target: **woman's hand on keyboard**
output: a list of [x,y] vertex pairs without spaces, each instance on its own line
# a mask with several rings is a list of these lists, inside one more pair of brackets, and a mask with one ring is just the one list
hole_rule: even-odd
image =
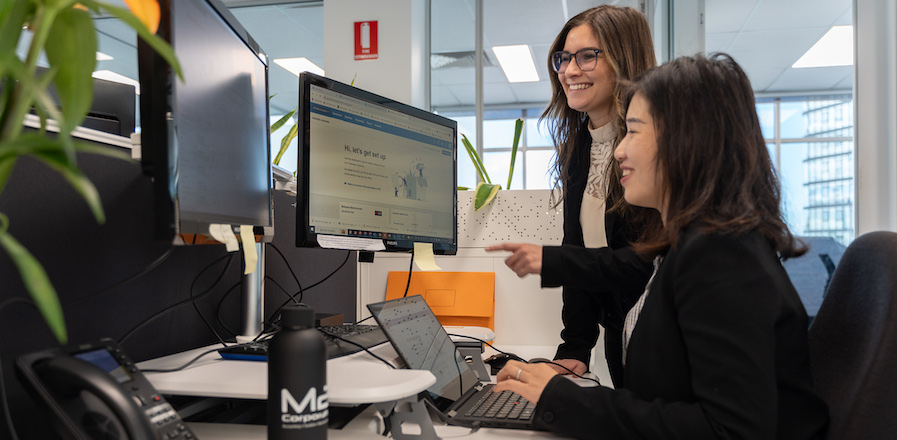
[[549,364],[528,364],[512,360],[510,360],[499,372],[497,376],[497,384],[492,390],[498,392],[509,390],[518,394],[525,398],[534,404],[538,402],[540,396],[545,387],[552,377],[558,374]]

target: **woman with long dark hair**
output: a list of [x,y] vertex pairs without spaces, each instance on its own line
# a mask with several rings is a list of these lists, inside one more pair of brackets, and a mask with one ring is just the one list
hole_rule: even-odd
[[[634,248],[642,257],[653,261],[654,273],[625,319],[622,339],[625,380],[614,389],[602,387],[582,388],[558,375],[550,366],[510,361],[499,374],[496,391],[512,390],[537,403],[534,418],[544,427],[574,438],[655,439],[765,439],[798,440],[822,438],[827,422],[827,407],[812,388],[807,341],[808,317],[780,261],[806,251],[791,234],[780,210],[780,186],[762,136],[749,79],[736,62],[726,55],[681,58],[647,72],[634,83],[626,117],[627,134],[615,151],[626,201],[659,212],[663,226],[649,230]],[[592,268],[621,284],[627,282],[609,261]]]
[[[486,248],[491,251],[512,251],[505,263],[519,275],[540,274],[543,287],[563,286],[562,341],[555,356],[558,372],[582,374],[588,370],[591,352],[596,342],[600,324],[605,327],[605,352],[610,372],[615,383],[622,379],[620,332],[628,301],[612,301],[611,297],[625,298],[640,293],[640,289],[630,292],[622,291],[607,283],[594,283],[585,287],[573,287],[570,280],[581,281],[589,272],[573,271],[567,261],[585,262],[630,245],[648,224],[659,222],[655,212],[630,206],[623,200],[618,167],[614,165],[613,150],[625,134],[621,98],[621,81],[630,80],[656,64],[650,30],[644,15],[632,8],[604,5],[583,11],[568,21],[555,39],[548,62],[552,87],[552,98],[541,119],[547,122],[557,150],[554,172],[563,207],[564,219],[563,246],[540,246],[532,244],[506,243]],[[650,264],[634,261],[632,277],[642,278],[642,288],[650,273]]]

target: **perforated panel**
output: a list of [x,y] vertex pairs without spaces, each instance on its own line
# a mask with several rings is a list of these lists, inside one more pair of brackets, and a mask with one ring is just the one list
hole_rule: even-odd
[[459,247],[476,248],[503,242],[520,242],[556,245],[562,242],[563,215],[561,205],[556,209],[550,207],[551,190],[501,190],[491,203],[479,211],[474,211],[473,202],[473,191],[458,191],[458,237]]

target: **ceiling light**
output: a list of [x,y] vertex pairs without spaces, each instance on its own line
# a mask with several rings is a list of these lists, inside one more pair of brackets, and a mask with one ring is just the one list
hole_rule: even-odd
[[96,78],[135,86],[135,93],[140,96],[140,87],[139,82],[135,80],[120,74],[107,70],[93,71],[92,77]]
[[853,64],[853,26],[849,25],[834,26],[818,41],[796,62],[792,66],[792,68],[825,67],[838,66],[848,66]]
[[301,72],[307,71],[321,76],[325,76],[325,71],[305,57],[300,57],[298,58],[289,58],[275,59],[274,62],[298,77]]
[[115,59],[111,56],[107,54],[97,51],[96,54],[96,61],[107,61]]
[[492,48],[508,81],[512,83],[521,82],[532,82],[539,81],[539,77],[534,63],[532,54],[528,45],[513,45],[509,46],[493,46]]

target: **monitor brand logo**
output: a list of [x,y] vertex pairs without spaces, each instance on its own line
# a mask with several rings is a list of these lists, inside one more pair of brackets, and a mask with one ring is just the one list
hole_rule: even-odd
[[329,405],[327,399],[326,384],[323,391],[319,396],[315,387],[310,387],[301,401],[297,401],[290,392],[285,388],[281,389],[281,422],[287,427],[293,429],[308,428],[327,423]]

